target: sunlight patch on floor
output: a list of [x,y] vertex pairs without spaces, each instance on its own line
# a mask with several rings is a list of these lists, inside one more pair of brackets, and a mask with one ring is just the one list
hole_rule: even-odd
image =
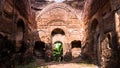
[[41,66],[41,68],[99,68],[95,65],[91,64],[83,64],[71,63],[67,63],[63,64],[56,64],[45,66]]

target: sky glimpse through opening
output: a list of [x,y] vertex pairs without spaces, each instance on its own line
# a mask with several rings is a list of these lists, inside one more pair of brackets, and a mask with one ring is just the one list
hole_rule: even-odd
[[65,1],[66,0],[53,0],[58,3]]

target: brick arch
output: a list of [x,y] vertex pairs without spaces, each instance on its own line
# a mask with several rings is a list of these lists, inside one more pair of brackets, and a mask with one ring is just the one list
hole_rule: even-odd
[[[52,45],[55,41],[60,41],[64,44],[66,41],[65,42],[66,35],[66,31],[64,29],[60,28],[54,28],[51,32]],[[64,37],[64,41],[63,39]]]
[[53,35],[58,34],[65,35],[65,31],[63,29],[59,28],[56,28],[52,30],[51,35],[51,36],[55,36]]
[[53,27],[50,31],[50,35],[53,36],[51,35],[52,33],[55,29],[59,29],[63,31],[65,36],[67,36],[67,33],[68,35],[66,28],[67,30],[66,26],[55,26],[57,27]]
[[[49,15],[51,17],[51,20],[54,20],[57,19],[57,17],[60,17],[59,19],[64,20],[65,18],[64,17],[67,15],[67,16],[70,16],[71,15],[74,19],[79,19],[79,16],[73,8],[66,4],[63,3],[54,3],[49,5],[46,7],[41,11],[38,12],[37,16],[36,16],[36,21],[41,22],[41,19],[44,18],[44,19],[46,18],[47,19],[46,23],[50,21],[50,19],[47,19],[47,18],[49,18],[49,17],[47,17]],[[56,15],[56,13],[53,13],[54,11],[58,10],[59,13],[63,12],[62,15],[61,14],[59,14],[60,16],[57,16],[57,17],[51,17],[51,15],[53,16],[55,14]],[[69,18],[69,19],[66,20],[68,20],[72,18],[66,17]],[[65,14],[68,13],[68,14]],[[64,15],[66,15],[64,16]],[[51,13],[52,12],[52,13]],[[58,14],[57,14],[58,15]],[[61,17],[62,16],[62,17]],[[45,17],[45,18],[44,17]],[[53,18],[54,18],[54,19]]]
[[[68,5],[63,3],[55,3],[51,4],[46,7],[41,11],[40,10],[36,16],[36,18],[37,24],[42,25],[47,25],[52,21],[64,21],[66,25],[67,24],[72,23],[77,23],[77,25],[80,21],[80,17],[79,14],[76,13],[75,9],[74,9]],[[73,21],[74,20],[76,21]]]
[[54,19],[56,20],[52,20],[47,23],[47,25],[53,25],[54,23],[55,22],[60,22],[58,23],[59,24],[55,23],[55,25],[59,25],[66,26],[68,23],[64,21],[59,19]]
[[41,11],[40,12],[38,15],[39,16],[45,13],[50,11],[51,10],[58,8],[63,9],[68,12],[72,12],[73,14],[77,15],[74,9],[68,5],[67,5],[63,3],[55,3],[51,4],[46,7]]

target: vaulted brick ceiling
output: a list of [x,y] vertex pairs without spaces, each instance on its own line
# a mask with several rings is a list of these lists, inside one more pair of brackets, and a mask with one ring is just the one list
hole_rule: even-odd
[[[71,6],[72,7],[80,10],[83,10],[83,14],[85,15],[83,16],[84,18],[83,19],[90,19],[98,11],[99,8],[103,7],[106,3],[109,2],[109,0],[66,0],[63,2]],[[44,5],[47,4],[47,2],[50,2],[55,0],[32,0],[33,1],[41,2],[42,3],[44,2]],[[37,6],[32,6],[34,9],[43,9],[44,7],[41,8],[40,7],[38,7],[37,3],[36,4]],[[43,5],[39,5],[39,6],[43,6]],[[45,3],[46,2],[46,3]],[[40,3],[39,3],[40,4]]]
[[89,19],[90,18],[97,12],[99,8],[103,7],[108,1],[109,3],[109,0],[87,0],[85,1],[84,12],[85,16],[84,17]]

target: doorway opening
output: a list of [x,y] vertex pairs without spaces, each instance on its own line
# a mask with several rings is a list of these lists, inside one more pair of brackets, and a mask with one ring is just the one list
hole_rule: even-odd
[[53,52],[53,60],[58,61],[62,61],[63,56],[62,58],[63,55],[63,51],[64,47],[63,45],[65,45],[65,33],[62,29],[58,28],[55,28],[51,33],[52,40],[52,44],[53,50],[52,48]]
[[45,43],[42,41],[36,41],[35,43],[34,50],[34,54],[37,58],[41,58],[44,59],[45,55]]
[[18,52],[20,50],[24,43],[23,44],[24,36],[24,32],[25,28],[24,21],[21,19],[19,19],[17,23],[17,28],[16,41],[16,51]]
[[82,56],[81,55],[81,41],[79,40],[73,40],[71,43],[71,47],[72,57],[75,58]]
[[75,40],[71,42],[72,48],[81,48],[81,41],[79,40]]
[[53,50],[53,60],[58,61],[62,61],[63,49],[63,43],[61,41],[57,41],[54,43]]
[[99,29],[99,23],[97,19],[93,19],[91,26],[91,31],[90,29],[91,33],[91,47],[89,48],[93,51],[92,54],[93,52],[93,57],[95,57],[95,61],[94,62],[98,64],[99,64],[99,55],[100,57],[99,52],[100,51],[99,48],[100,50],[99,39],[100,34]]

